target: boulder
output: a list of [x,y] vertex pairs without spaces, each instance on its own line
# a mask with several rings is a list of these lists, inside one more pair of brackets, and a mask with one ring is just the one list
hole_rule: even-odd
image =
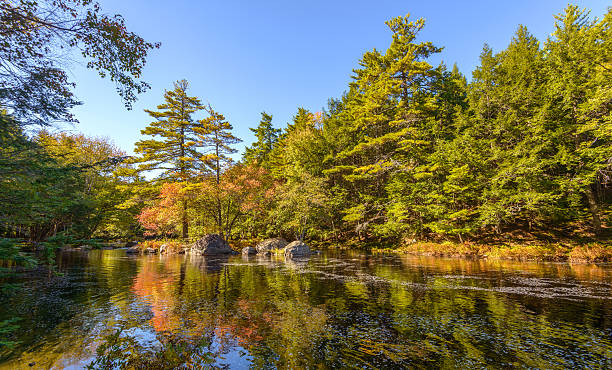
[[157,252],[158,251],[154,249],[149,247],[149,248],[144,249],[143,253],[146,254],[156,254]]
[[232,254],[233,252],[228,243],[218,234],[209,234],[196,241],[191,248],[189,252],[202,255],[211,255]]
[[139,248],[135,247],[131,247],[126,249],[126,254],[139,254],[140,252]]
[[309,246],[301,241],[294,241],[286,246],[284,249],[284,255],[291,258],[298,257],[303,257],[310,256],[311,252]]
[[257,252],[256,248],[252,247],[246,247],[242,249],[242,255],[252,255],[257,254]]
[[127,248],[136,247],[134,246],[138,245],[138,243],[137,241],[129,241],[125,243],[124,247]]
[[255,246],[257,253],[268,254],[272,250],[285,248],[288,244],[286,240],[282,238],[274,238],[270,239],[267,239],[260,242]]

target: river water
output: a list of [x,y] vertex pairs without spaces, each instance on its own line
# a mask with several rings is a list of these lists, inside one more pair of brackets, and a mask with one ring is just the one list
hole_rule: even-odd
[[277,257],[235,257],[215,258],[187,255],[167,256],[127,256],[122,249],[87,252],[64,252],[58,256],[58,277],[39,276],[24,280],[20,292],[4,299],[0,308],[0,321],[18,317],[20,326],[13,339],[20,343],[0,349],[0,369],[82,368],[96,359],[96,347],[108,342],[112,333],[125,340],[117,353],[119,357],[134,352],[140,356],[153,355],[169,343],[197,343],[180,349],[192,351],[191,364],[224,368],[492,368],[507,367],[534,368],[612,368],[612,265],[529,263],[386,255],[369,255],[352,252],[328,252],[303,260],[287,260]]

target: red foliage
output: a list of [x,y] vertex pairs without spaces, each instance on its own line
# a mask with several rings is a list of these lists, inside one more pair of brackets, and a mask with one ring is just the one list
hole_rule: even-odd
[[155,204],[149,207],[144,208],[137,217],[141,225],[147,230],[144,234],[163,236],[172,234],[179,228],[181,217],[181,203],[184,196],[183,185],[179,183],[167,183],[162,186],[159,197]]

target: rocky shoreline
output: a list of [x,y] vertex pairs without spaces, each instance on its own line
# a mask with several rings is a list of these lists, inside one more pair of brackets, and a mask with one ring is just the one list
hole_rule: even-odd
[[[163,243],[156,248],[147,245],[147,243],[129,242],[119,249],[125,249],[127,254],[182,254],[187,253],[206,256],[215,255],[222,255],[239,254],[239,252],[233,250],[229,244],[218,234],[209,234],[204,236],[192,244],[188,246],[174,242]],[[242,256],[268,256],[281,254],[289,258],[307,257],[314,253],[308,245],[302,241],[297,240],[290,243],[282,238],[270,238],[262,241],[253,246],[245,247],[241,250]]]

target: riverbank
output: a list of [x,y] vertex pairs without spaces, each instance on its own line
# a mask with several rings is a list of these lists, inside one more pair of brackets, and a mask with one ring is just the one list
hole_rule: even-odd
[[[522,261],[546,261],[584,263],[597,263],[612,262],[612,243],[606,242],[566,243],[539,243],[535,242],[527,243],[457,243],[448,241],[440,242],[413,242],[395,247],[391,245],[383,247],[353,240],[340,244],[311,241],[311,245],[320,249],[342,249],[369,250],[375,254],[384,253],[405,254],[426,256],[480,259],[500,259]],[[138,243],[133,241],[133,250],[142,253],[178,254],[183,252],[191,243],[175,239],[167,239],[163,240],[149,240]],[[239,252],[245,247],[251,247],[261,240],[255,239],[247,240],[233,240],[229,243],[234,251]],[[123,247],[125,243],[114,243],[112,247],[108,246],[100,249]],[[68,250],[78,249],[73,247]]]
[[603,262],[612,262],[612,245],[597,243],[590,243],[583,245],[545,244],[533,244],[529,245],[517,244],[490,245],[486,244],[459,243],[445,242],[441,243],[417,242],[394,248],[372,248],[372,253],[391,253],[446,257],[493,259],[506,259],[522,261],[549,261],[590,263]]

